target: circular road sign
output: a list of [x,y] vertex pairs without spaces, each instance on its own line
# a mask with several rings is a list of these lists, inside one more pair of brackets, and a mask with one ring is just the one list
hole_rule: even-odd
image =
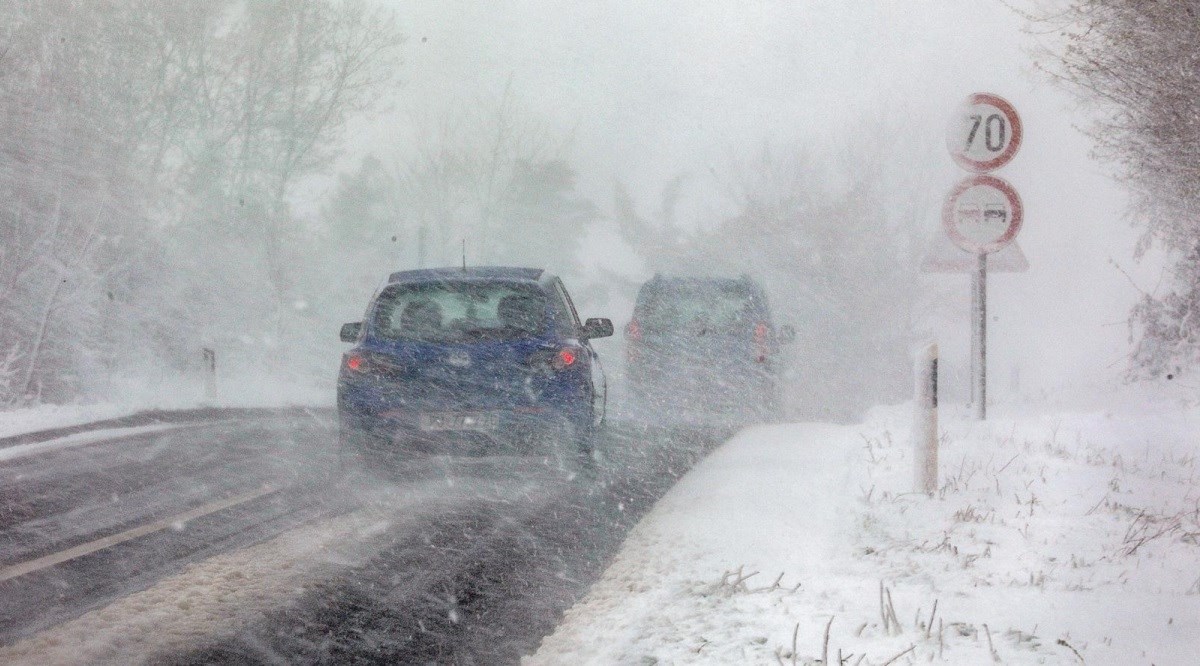
[[1010,243],[1020,230],[1023,220],[1023,208],[1022,203],[1014,188],[1006,181],[992,175],[977,175],[965,179],[956,185],[946,198],[943,208],[943,225],[949,237],[959,247],[974,254],[985,254],[998,251]]
[[1020,118],[1012,105],[1001,97],[988,93],[976,93],[967,98],[952,118],[947,134],[947,146],[952,157],[962,168],[975,173],[985,173],[998,169],[1012,160],[1022,142],[1023,130]]

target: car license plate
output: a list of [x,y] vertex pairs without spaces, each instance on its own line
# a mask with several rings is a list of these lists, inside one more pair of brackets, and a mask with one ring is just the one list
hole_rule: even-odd
[[421,412],[419,420],[420,429],[427,431],[452,431],[457,430],[492,431],[496,429],[498,424],[498,419],[496,413],[486,412]]

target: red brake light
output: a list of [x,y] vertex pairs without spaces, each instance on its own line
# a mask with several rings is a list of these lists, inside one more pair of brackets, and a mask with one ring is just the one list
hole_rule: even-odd
[[[640,342],[642,334],[639,322],[635,319],[631,319],[625,329],[626,341],[634,343]],[[631,364],[638,362],[640,355],[637,345],[626,345],[625,351],[626,351],[627,362]]]
[[765,322],[760,322],[755,325],[754,332],[755,354],[755,360],[759,363],[765,363],[767,359],[769,349],[767,345],[769,329]]
[[528,359],[528,364],[537,368],[547,368],[554,371],[563,371],[576,365],[582,349],[571,347],[563,347],[565,348],[543,350],[535,353]]
[[352,355],[347,358],[346,363],[347,368],[353,371],[363,371],[365,363],[363,358],[358,355]]

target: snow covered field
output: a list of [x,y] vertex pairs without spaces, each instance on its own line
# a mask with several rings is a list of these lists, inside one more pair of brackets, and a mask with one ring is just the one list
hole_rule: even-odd
[[1200,499],[1196,487],[1196,437],[1200,430],[1200,409],[1161,405],[1132,411],[1001,417],[981,424],[943,413],[940,491],[933,498],[911,493],[910,412],[905,408],[876,409],[860,426],[801,424],[758,427],[743,432],[692,470],[637,527],[607,572],[526,664],[822,663],[875,665],[935,662],[965,664],[1195,664],[1200,645]]

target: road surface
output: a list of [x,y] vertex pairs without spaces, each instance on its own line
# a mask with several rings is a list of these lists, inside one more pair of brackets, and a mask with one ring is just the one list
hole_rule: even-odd
[[[146,416],[0,441],[0,659],[35,663],[41,658],[143,660],[172,664],[313,662],[510,664],[531,651],[602,570],[633,524],[724,433],[650,429],[626,423],[613,425],[601,448],[607,456],[595,480],[569,480],[537,458],[432,458],[415,461],[399,470],[339,470],[334,461],[332,411],[293,410],[207,410]],[[232,593],[216,593],[208,580],[248,576]]]

